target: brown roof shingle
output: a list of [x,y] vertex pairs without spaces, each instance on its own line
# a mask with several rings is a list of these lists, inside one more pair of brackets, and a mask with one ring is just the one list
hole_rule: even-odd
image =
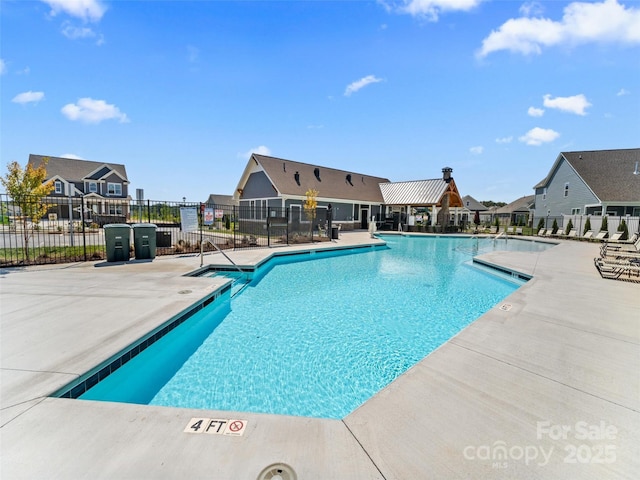
[[[390,182],[388,179],[342,170],[308,164],[253,153],[252,157],[262,166],[265,172],[282,195],[299,196],[304,196],[309,189],[317,189],[319,198],[326,198],[375,203],[384,203],[379,186],[380,183]],[[296,171],[298,175],[296,182]]]

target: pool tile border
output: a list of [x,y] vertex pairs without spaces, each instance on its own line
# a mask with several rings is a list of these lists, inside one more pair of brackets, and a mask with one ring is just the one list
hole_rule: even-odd
[[231,290],[231,284],[228,283],[200,300],[185,310],[149,332],[123,350],[96,367],[90,370],[65,386],[48,396],[52,397],[76,399],[98,383],[106,378],[177,327],[183,323],[196,313],[204,308]]

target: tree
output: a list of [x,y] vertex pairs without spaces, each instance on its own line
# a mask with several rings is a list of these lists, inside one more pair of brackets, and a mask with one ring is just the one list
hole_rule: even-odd
[[583,235],[586,234],[587,231],[591,230],[591,228],[590,217],[588,216],[586,221],[585,224],[583,231]]
[[601,227],[600,231],[608,231],[608,218],[607,216],[603,216]]
[[622,236],[619,238],[622,240],[627,240],[628,238],[628,227],[625,220],[623,218],[617,229],[617,231],[622,233]]
[[[42,202],[43,198],[50,194],[54,187],[53,181],[45,182],[46,174],[46,165],[49,159],[44,157],[42,162],[36,169],[29,163],[24,170],[17,161],[8,164],[6,177],[0,177],[0,181],[15,204],[20,210],[19,218],[21,223],[24,237],[24,245],[25,261],[29,264],[29,240],[34,228],[45,214],[50,206]],[[28,226],[31,219],[32,225]]]
[[316,216],[317,202],[318,191],[314,189],[310,189],[305,192],[306,198],[303,206],[305,213],[305,215],[310,222],[310,234],[312,237],[313,227],[314,221]]
[[567,226],[565,230],[565,234],[568,235],[570,235],[569,234],[573,228],[573,224],[571,219],[569,219],[568,222]]
[[552,226],[552,234],[556,234],[559,228],[558,224],[557,219],[554,219]]

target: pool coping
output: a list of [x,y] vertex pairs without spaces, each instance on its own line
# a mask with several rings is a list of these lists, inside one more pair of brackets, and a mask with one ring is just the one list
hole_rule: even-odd
[[[210,295],[213,290],[200,279],[181,276],[195,267],[198,257],[100,269],[99,277],[85,266],[32,270],[2,276],[2,342],[17,340],[14,330],[50,329],[52,339],[42,334],[40,350],[24,345],[2,344],[2,473],[13,478],[31,478],[55,473],[59,476],[170,478],[187,471],[194,478],[254,478],[268,463],[283,462],[291,465],[301,478],[327,478],[339,472],[346,478],[422,478],[427,471],[430,477],[538,478],[561,477],[604,478],[612,474],[631,478],[638,464],[638,381],[634,372],[640,364],[638,329],[632,296],[638,293],[637,285],[600,279],[589,260],[597,253],[597,245],[565,241],[560,252],[551,249],[533,256],[516,253],[480,256],[482,260],[534,276],[532,280],[508,298],[513,308],[506,312],[496,307],[340,422],[293,417],[109,404],[44,397],[24,381],[37,380],[46,389],[81,370],[91,359],[70,356],[67,363],[47,373],[43,367],[51,362],[45,353],[57,351],[60,329],[81,329],[81,313],[53,299],[47,306],[49,315],[57,311],[61,323],[51,326],[38,308],[14,309],[16,296],[24,300],[54,297],[62,280],[73,279],[77,270],[87,274],[86,278],[112,288],[154,290],[139,308],[131,296],[131,313],[147,325],[147,309],[157,304],[160,311],[183,310],[194,297]],[[567,442],[535,437],[537,419],[554,423],[601,422],[617,427],[616,461],[609,464],[569,465],[560,457],[543,466],[510,459],[506,467],[465,457],[465,448],[503,441],[510,445],[562,448]],[[190,418],[205,414],[212,418],[245,418],[250,428],[243,437],[226,438],[182,433]],[[522,333],[539,351],[532,357],[522,353],[517,334]],[[91,332],[69,333],[79,343],[91,344]],[[87,292],[94,303],[101,303],[100,286]],[[245,252],[247,261],[273,252]],[[366,234],[352,236],[354,243],[371,241]],[[137,333],[131,328],[115,339],[120,341]],[[177,288],[193,290],[193,295],[174,295]],[[567,309],[567,296],[581,299]],[[343,233],[341,242],[352,241]],[[494,341],[483,341],[488,334]]]

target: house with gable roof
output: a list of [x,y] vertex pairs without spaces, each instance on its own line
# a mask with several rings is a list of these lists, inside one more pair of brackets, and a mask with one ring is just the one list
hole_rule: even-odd
[[400,222],[405,223],[404,217],[406,214],[406,223],[412,227],[416,222],[431,225],[458,225],[461,219],[461,214],[463,203],[452,175],[453,168],[447,167],[441,169],[444,175],[440,178],[416,181],[394,182],[386,182],[380,184],[384,204],[389,212],[400,213]]
[[546,177],[534,186],[535,192],[535,217],[558,217],[562,215],[591,215],[640,216],[640,149],[630,149],[564,152],[559,154]]
[[[130,199],[128,190],[129,184],[125,166],[121,164],[107,163],[58,157],[30,154],[28,163],[35,168],[39,167],[46,158],[45,168],[47,173],[45,181],[53,181],[54,189],[49,196],[50,200],[84,197],[85,215],[103,217],[112,221],[123,221],[128,216]],[[60,203],[55,213],[58,218],[70,218],[65,201]],[[80,218],[80,214],[75,206],[74,218]],[[74,201],[74,205],[80,202]]]
[[248,162],[234,192],[234,198],[238,201],[243,217],[250,216],[249,220],[265,220],[269,208],[289,208],[289,220],[295,224],[306,222],[303,209],[307,191],[314,188],[318,193],[316,223],[324,223],[327,210],[331,204],[333,222],[347,229],[368,227],[368,219],[374,216],[379,217],[383,212],[383,198],[379,185],[390,181],[388,179],[342,170],[303,163],[290,160],[253,153]]

